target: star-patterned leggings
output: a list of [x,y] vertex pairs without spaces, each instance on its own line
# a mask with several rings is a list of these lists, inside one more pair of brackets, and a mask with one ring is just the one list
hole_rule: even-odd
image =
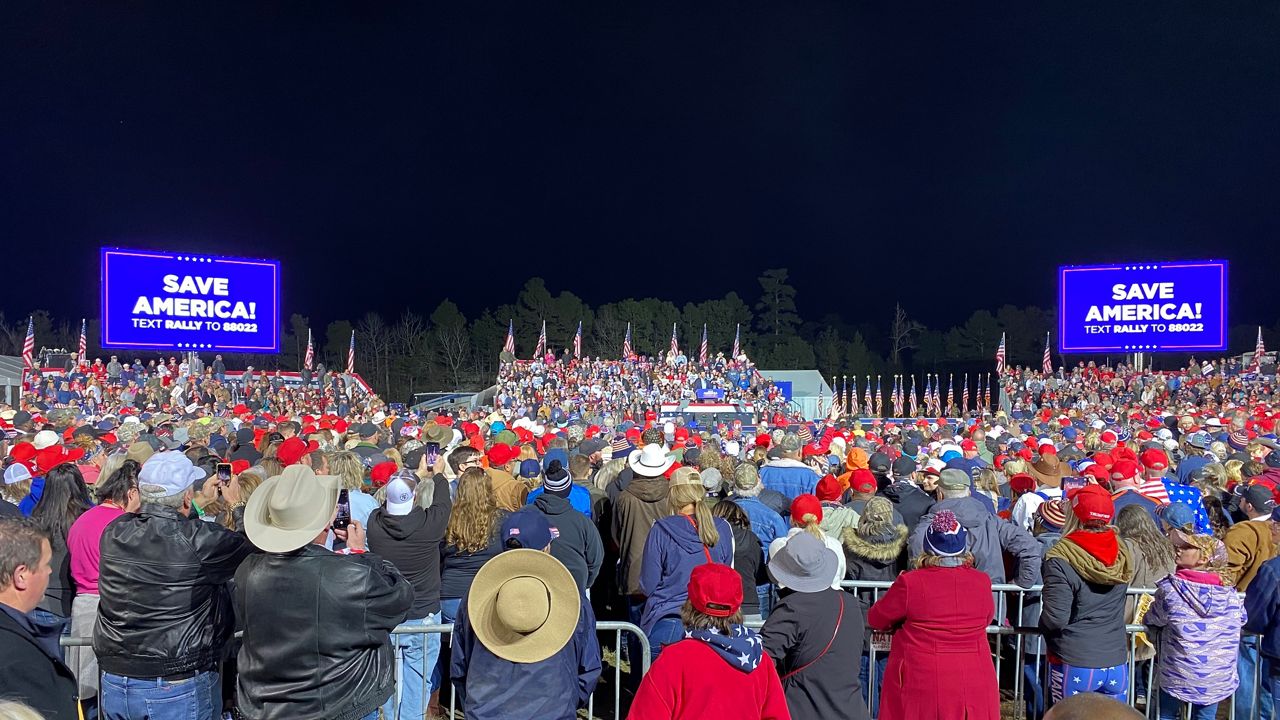
[[1077,667],[1060,661],[1049,663],[1049,689],[1051,703],[1056,703],[1067,697],[1086,692],[1096,692],[1127,704],[1128,700],[1128,668],[1127,664],[1104,668],[1093,668]]

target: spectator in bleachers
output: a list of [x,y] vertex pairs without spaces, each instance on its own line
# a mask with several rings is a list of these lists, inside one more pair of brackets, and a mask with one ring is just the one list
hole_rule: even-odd
[[705,718],[732,718],[744,720],[787,720],[791,718],[774,661],[764,650],[761,636],[744,626],[741,611],[743,584],[733,569],[719,563],[704,563],[691,571],[681,618],[687,638],[670,646],[645,676],[631,705],[629,720],[701,720]]

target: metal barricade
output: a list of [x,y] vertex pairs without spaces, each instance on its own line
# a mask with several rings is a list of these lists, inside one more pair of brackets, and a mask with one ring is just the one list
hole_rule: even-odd
[[[638,638],[640,649],[640,667],[642,676],[648,672],[650,664],[650,645],[647,637],[639,627],[629,622],[611,621],[597,621],[596,626],[597,633],[613,632],[614,636],[614,646],[617,658],[614,664],[613,699],[613,720],[621,720],[622,675],[620,650],[624,633],[632,633]],[[429,625],[401,625],[390,631],[394,635],[420,634],[425,637],[432,634],[452,635],[453,624],[433,624]],[[62,636],[59,642],[64,647],[92,647],[92,637]],[[400,674],[402,654],[399,645],[393,645],[395,652],[395,669],[398,685],[392,699],[398,699],[402,684]],[[452,684],[441,682],[448,685],[449,717],[460,717]],[[425,706],[427,695],[427,683],[432,674],[433,668],[423,667],[421,691]],[[587,710],[589,719],[594,717],[595,692],[589,698]],[[396,701],[394,714],[384,720],[400,720],[398,702]],[[447,658],[441,657],[440,661],[447,666]],[[238,632],[235,637],[240,638],[243,634]],[[631,662],[636,662],[637,658],[630,658]]]

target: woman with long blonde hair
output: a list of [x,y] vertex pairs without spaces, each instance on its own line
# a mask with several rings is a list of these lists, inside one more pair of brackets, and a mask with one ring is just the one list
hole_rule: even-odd
[[714,562],[733,566],[733,531],[725,519],[713,517],[707,500],[700,473],[690,467],[683,467],[673,472],[668,495],[668,505],[672,515],[659,519],[650,530],[644,547],[639,584],[646,597],[640,625],[649,637],[652,657],[656,658],[664,646],[683,639],[683,625],[680,618],[681,609],[687,597],[687,588],[693,568],[703,563]]
[[340,450],[325,454],[330,474],[340,477],[340,487],[348,491],[351,516],[363,526],[367,526],[368,517],[379,505],[379,501],[372,495],[366,492],[366,470],[359,456],[350,450]]

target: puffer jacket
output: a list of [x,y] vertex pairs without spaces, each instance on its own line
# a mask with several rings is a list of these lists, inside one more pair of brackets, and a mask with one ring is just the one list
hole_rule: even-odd
[[665,477],[636,477],[618,495],[612,519],[612,537],[619,550],[619,582],[626,595],[641,595],[640,575],[645,545],[650,529],[657,520],[670,514],[667,500],[669,484]]
[[913,558],[922,552],[925,532],[936,513],[942,510],[952,510],[960,524],[969,532],[968,548],[976,560],[976,568],[986,573],[994,584],[1006,583],[1006,576],[1003,552],[1013,557],[1017,573],[1011,581],[1023,587],[1032,587],[1037,579],[1041,563],[1041,546],[1030,534],[1012,523],[1002,520],[990,512],[979,499],[969,496],[938,501],[923,515],[910,536],[910,553]]
[[192,521],[172,508],[148,503],[136,514],[127,513],[108,525],[101,538],[98,621],[93,632],[93,648],[103,672],[134,678],[156,678],[214,669],[221,660],[224,647],[234,631],[234,617],[228,584],[243,560],[255,550],[246,537],[214,523]]
[[1152,604],[1145,617],[1145,625],[1160,628],[1157,656],[1160,688],[1179,700],[1202,705],[1217,703],[1231,696],[1238,685],[1237,654],[1240,632],[1246,618],[1243,604],[1234,588],[1222,585],[1217,576],[1208,573],[1183,570],[1159,580]]
[[[1043,576],[1042,609],[1039,626],[1050,654],[1075,667],[1090,668],[1109,668],[1125,663],[1128,656],[1128,641],[1124,630],[1127,583],[1133,574],[1127,547],[1116,538],[1114,528],[1102,533],[1089,533],[1078,531],[1061,539],[1048,550],[1042,569]],[[1106,544],[1106,534],[1115,540],[1110,548],[1116,557],[1107,557],[1098,549]],[[1090,540],[1089,546],[1079,544]]]
[[[905,568],[905,550],[908,533],[906,526],[899,524],[885,529],[884,533],[868,537],[858,534],[854,528],[845,528],[840,537],[844,549],[847,579],[857,581],[893,581]],[[874,604],[877,594],[877,590],[867,589],[856,592],[862,611],[864,625],[870,607]],[[863,641],[864,651],[869,648],[869,633]]]
[[255,555],[243,563],[236,575],[235,605],[244,621],[243,644],[238,656],[240,711],[254,720],[356,720],[374,711],[392,695],[396,670],[388,632],[405,619],[414,601],[414,588],[391,563],[373,554],[339,555],[313,544],[293,552]]

